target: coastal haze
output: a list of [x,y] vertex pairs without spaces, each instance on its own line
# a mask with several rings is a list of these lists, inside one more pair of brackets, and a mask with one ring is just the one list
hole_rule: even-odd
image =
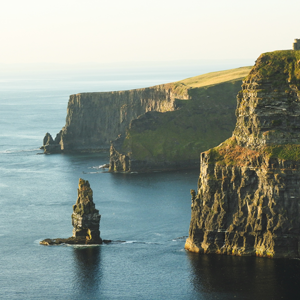
[[[2,45],[0,51],[0,207],[0,299],[162,299],[294,299],[298,293],[300,259],[273,259],[208,255],[200,255],[183,250],[188,233],[191,216],[191,189],[196,189],[199,170],[159,172],[148,174],[113,174],[99,168],[109,162],[109,153],[43,155],[40,149],[45,132],[58,133],[65,123],[69,95],[84,92],[99,92],[137,89],[176,81],[206,73],[253,65],[256,59],[262,52],[292,48],[292,39],[300,37],[298,12],[300,5],[299,1],[253,1],[249,4],[234,0],[203,2],[193,0],[179,1],[86,1],[52,1],[48,3],[35,0],[24,1],[14,0],[0,5],[0,20]],[[71,212],[77,196],[77,186],[79,177],[89,181],[94,193],[94,201],[101,216],[101,238],[119,242],[94,247],[74,246],[43,247],[38,243],[45,238],[64,238],[72,235]]]
[[145,1],[132,0],[126,1],[119,0],[105,1],[92,0],[88,1],[70,0],[45,2],[36,0],[29,0],[25,2],[20,0],[13,0],[1,3],[0,8],[0,20],[2,45],[0,51],[0,63],[14,64],[19,63],[62,63],[66,64],[86,63],[170,61],[187,59],[191,60],[208,59],[240,59],[249,58],[255,59],[263,52],[291,48],[291,41],[299,36],[299,23],[298,12],[300,8],[300,3],[295,0],[288,0],[284,2],[277,0],[268,0],[264,1],[254,0],[249,4],[236,0],[223,1],[217,0],[207,2],[194,0],[188,0],[184,2],[167,0],[161,1],[157,0]]

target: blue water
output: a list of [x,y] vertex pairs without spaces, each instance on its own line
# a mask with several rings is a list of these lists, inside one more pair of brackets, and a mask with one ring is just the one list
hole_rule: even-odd
[[[98,168],[108,161],[108,153],[85,155],[43,155],[38,149],[46,132],[57,133],[64,124],[68,95],[76,92],[114,90],[142,87],[181,79],[189,76],[189,69],[168,72],[154,71],[150,74],[133,71],[123,72],[110,71],[96,72],[89,76],[83,76],[79,73],[23,74],[0,74],[0,253],[0,299],[289,299],[298,299],[298,286],[300,282],[300,260],[271,259],[207,255],[203,256],[186,252],[184,246],[190,219],[190,189],[196,189],[198,171],[167,172],[148,174],[110,174]],[[39,241],[45,238],[68,237],[72,235],[71,214],[77,195],[77,184],[80,177],[89,180],[94,193],[94,200],[101,215],[101,237],[105,239],[120,240],[124,242],[93,247],[61,246],[48,247],[39,245]]]

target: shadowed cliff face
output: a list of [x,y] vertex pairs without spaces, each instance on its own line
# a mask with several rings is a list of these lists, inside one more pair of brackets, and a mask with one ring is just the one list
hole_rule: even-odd
[[236,120],[234,112],[236,107],[236,102],[235,97],[239,90],[242,83],[241,79],[237,79],[229,82],[225,82],[210,86],[188,89],[189,101],[176,101],[177,110],[163,113],[157,112],[149,112],[132,121],[125,135],[112,143],[110,153],[110,171],[116,172],[121,171],[130,172],[134,171],[143,172],[148,172],[160,170],[171,170],[199,168],[199,153],[219,144],[226,138],[231,136]]
[[236,111],[237,121],[233,136],[218,146],[201,154],[200,171],[197,194],[192,191],[192,214],[189,233],[189,237],[186,242],[186,249],[196,252],[241,255],[255,255],[269,257],[299,257],[300,251],[300,135],[299,119],[300,109],[300,68],[299,64],[300,51],[277,51],[270,53],[262,54],[243,83],[242,90],[237,97],[238,106]]
[[55,140],[60,144],[61,150],[65,152],[76,151],[96,151],[102,149],[109,149],[110,141],[115,139],[121,134],[125,133],[125,130],[129,125],[132,120],[149,111],[161,111],[159,112],[171,111],[175,109],[174,103],[176,99],[186,99],[187,95],[184,90],[178,90],[173,84],[166,84],[147,88],[124,91],[93,93],[86,93],[71,95],[69,100],[67,112],[66,124]]

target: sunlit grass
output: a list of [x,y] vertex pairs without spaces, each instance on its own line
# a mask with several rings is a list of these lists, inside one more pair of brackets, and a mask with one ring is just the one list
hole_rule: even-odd
[[223,71],[213,72],[193,77],[182,80],[174,83],[179,85],[180,84],[184,85],[189,88],[194,88],[208,86],[226,82],[234,80],[241,80],[246,77],[249,73],[252,67],[250,66],[246,66],[248,67],[242,67]]

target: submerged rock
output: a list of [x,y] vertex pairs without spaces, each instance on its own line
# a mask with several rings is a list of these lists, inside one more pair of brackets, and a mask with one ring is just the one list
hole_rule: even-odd
[[263,54],[259,57],[250,73],[243,82],[242,90],[237,97],[238,104],[236,112],[237,121],[233,136],[218,146],[201,154],[200,165],[200,172],[197,194],[192,190],[192,213],[189,234],[185,247],[189,251],[204,253],[212,253],[238,255],[254,255],[266,257],[287,257],[292,258],[300,256],[300,129],[299,121],[300,115],[300,51],[278,51]]
[[58,245],[63,243],[66,244],[101,244],[102,240],[100,237],[100,231],[99,229],[101,216],[98,211],[95,207],[95,203],[93,201],[93,192],[88,181],[80,178],[79,181],[78,193],[78,197],[75,205],[73,205],[72,223],[73,227],[73,236],[65,239],[63,238],[50,239],[46,239],[40,242],[40,244],[45,245]]

